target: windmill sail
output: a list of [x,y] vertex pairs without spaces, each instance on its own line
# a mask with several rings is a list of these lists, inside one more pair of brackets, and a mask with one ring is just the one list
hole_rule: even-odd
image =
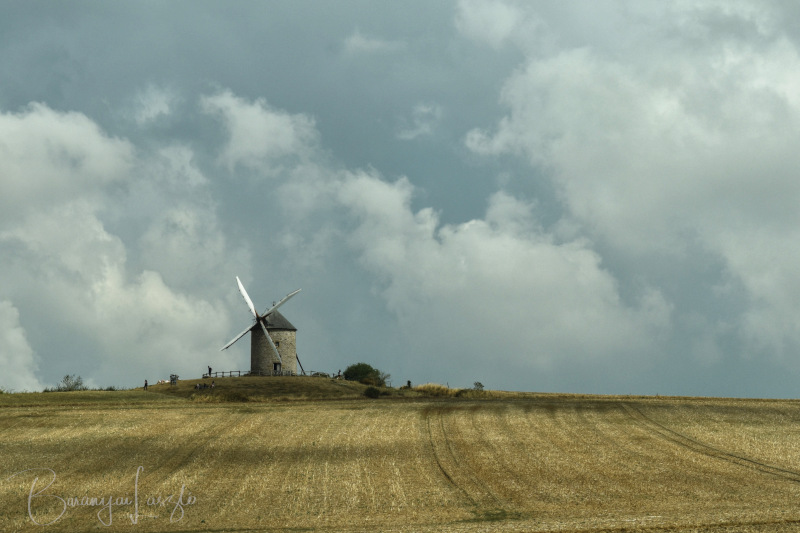
[[276,310],[294,296],[302,290],[299,289],[289,294],[285,297],[282,300],[266,311],[260,316],[266,317]]
[[250,327],[239,334],[221,349],[220,351],[222,351],[226,349],[232,345],[247,333],[251,331],[254,327],[252,326]]

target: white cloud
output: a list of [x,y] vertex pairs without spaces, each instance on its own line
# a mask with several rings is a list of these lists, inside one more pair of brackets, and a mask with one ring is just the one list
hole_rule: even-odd
[[119,239],[105,231],[102,223],[95,215],[96,206],[85,200],[77,200],[52,207],[47,213],[31,215],[23,220],[14,228],[0,232],[0,242],[13,243],[24,248],[25,252],[18,255],[18,259],[25,258],[35,271],[43,270],[60,277],[64,277],[84,285],[92,284],[98,277],[103,276],[105,271],[111,265],[125,262],[126,252],[125,247]]
[[293,114],[271,108],[263,98],[251,103],[234,95],[229,91],[224,91],[215,95],[202,97],[200,103],[204,112],[221,118],[228,130],[229,140],[220,157],[220,162],[226,165],[231,172],[237,165],[257,169],[267,175],[276,168],[281,166],[285,158],[303,158],[308,155],[312,146],[316,144],[317,136],[314,120],[309,116],[302,114]]
[[742,332],[752,350],[758,353],[767,353],[783,359],[787,363],[792,363],[800,347],[800,300],[800,281],[796,275],[800,265],[800,255],[795,244],[800,236],[797,226],[778,232],[773,228],[732,228],[727,231],[721,230],[717,233],[717,247],[728,263],[730,271],[736,275],[748,292],[750,300],[741,322]]
[[365,36],[357,29],[344,40],[344,49],[347,54],[368,54],[394,52],[405,48],[405,43],[397,41],[393,41],[383,40],[378,38]]
[[456,20],[456,28],[465,35],[480,42],[484,42],[495,48],[500,48],[513,34],[522,23],[524,18],[523,12],[515,6],[503,1],[493,0],[460,0]]
[[19,113],[0,113],[0,172],[3,184],[3,192],[0,196],[0,222],[11,223],[28,213],[42,213],[55,203],[88,195],[96,189],[118,180],[127,174],[133,158],[133,148],[128,142],[108,136],[91,120],[79,113],[59,113],[42,104],[33,103]]
[[38,367],[38,358],[28,343],[24,329],[20,325],[18,311],[10,301],[0,300],[0,366],[4,369],[0,381],[0,388],[7,390],[24,390],[37,391],[43,388],[35,374]]
[[130,369],[120,368],[121,363],[136,359],[135,369],[144,377],[153,375],[164,378],[174,371],[199,371],[210,359],[228,368],[235,366],[233,356],[227,353],[219,354],[216,349],[231,328],[224,308],[194,296],[178,293],[166,286],[158,273],[146,270],[132,280],[125,279],[119,270],[110,270],[105,278],[97,280],[92,289],[91,308],[83,310],[90,319],[85,328],[100,327],[107,333],[96,339],[108,356],[101,361],[101,372],[120,380],[128,376]]
[[[81,114],[59,114],[39,104],[22,116],[0,115],[0,127],[12,125],[17,135],[5,142],[3,164],[13,183],[8,193],[37,207],[16,208],[18,213],[0,228],[0,249],[6,259],[0,265],[0,274],[6,281],[0,289],[0,301],[25,301],[24,313],[7,303],[0,305],[2,344],[1,350],[11,369],[4,386],[38,388],[34,355],[37,351],[48,364],[41,372],[79,373],[94,385],[129,384],[132,376],[155,379],[200,369],[212,361],[231,369],[239,368],[234,353],[218,353],[219,346],[230,334],[227,308],[218,302],[228,265],[248,257],[228,248],[218,226],[214,205],[209,199],[206,179],[192,164],[187,148],[167,147],[154,154],[135,153],[129,142],[109,139],[93,122]],[[22,328],[45,321],[50,334],[33,336],[28,346]],[[125,238],[109,229],[104,217],[123,230]],[[64,344],[54,338],[66,334],[71,340]],[[33,176],[33,184],[26,187],[23,176]],[[61,193],[52,195],[49,186]]]
[[558,243],[535,226],[530,207],[501,192],[492,197],[486,219],[455,225],[440,225],[437,215],[429,208],[412,213],[410,204],[413,188],[405,178],[393,183],[382,182],[377,176],[359,172],[343,180],[338,199],[359,221],[349,240],[365,266],[382,280],[382,293],[390,309],[399,317],[409,340],[423,359],[431,353],[441,353],[443,360],[474,367],[491,358],[491,368],[486,371],[494,375],[513,364],[530,369],[583,360],[607,361],[631,358],[648,350],[653,335],[669,329],[670,307],[656,290],[645,291],[638,306],[629,309],[620,299],[614,278],[601,268],[599,256],[580,241]]
[[175,93],[168,89],[150,84],[136,94],[133,113],[134,120],[140,125],[144,125],[154,121],[162,117],[170,115],[177,97]]
[[218,274],[226,270],[225,265],[235,262],[237,258],[227,250],[226,240],[219,228],[215,217],[209,216],[205,206],[198,206],[187,203],[182,203],[172,207],[161,213],[152,222],[140,239],[141,261],[149,268],[159,273],[168,281],[170,286],[188,291],[197,291],[204,286],[215,286]]
[[800,313],[800,293],[791,275],[800,268],[800,257],[789,251],[798,237],[800,182],[795,178],[800,156],[795,146],[800,117],[798,94],[800,63],[797,47],[779,34],[770,34],[766,23],[749,25],[750,11],[727,13],[745,28],[757,28],[758,40],[720,39],[710,31],[716,19],[711,10],[692,22],[697,27],[708,23],[708,34],[695,40],[694,48],[676,57],[658,41],[637,43],[649,51],[645,56],[632,49],[625,58],[605,56],[600,49],[568,49],[546,58],[534,55],[506,81],[501,98],[510,110],[492,132],[476,129],[467,134],[466,145],[476,153],[487,155],[513,153],[525,155],[533,165],[546,171],[556,183],[571,216],[623,257],[670,257],[682,260],[696,245],[722,260],[727,273],[746,289],[750,307],[740,310],[739,328],[753,350],[786,356],[800,347],[800,329],[793,318]]
[[438,104],[426,103],[420,103],[414,106],[410,123],[404,120],[405,126],[398,132],[397,137],[402,140],[412,140],[422,136],[429,136],[433,134],[442,117],[442,108]]
[[[178,292],[165,285],[159,273],[147,270],[132,275],[127,272],[127,252],[125,244],[117,237],[108,233],[91,208],[82,202],[64,205],[48,213],[28,220],[19,229],[0,233],[0,244],[17,247],[16,264],[4,266],[4,275],[15,281],[34,304],[29,307],[36,314],[46,318],[53,329],[68,328],[77,346],[92,347],[93,352],[74,357],[72,363],[77,366],[86,365],[92,358],[91,374],[100,374],[116,383],[129,378],[131,372],[168,374],[170,368],[185,368],[188,361],[197,356],[215,354],[212,347],[227,335],[228,321],[224,310],[201,298]],[[76,373],[81,370],[67,370]]]

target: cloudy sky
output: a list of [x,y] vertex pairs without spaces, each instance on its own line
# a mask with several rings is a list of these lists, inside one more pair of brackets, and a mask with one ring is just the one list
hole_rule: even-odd
[[299,287],[304,290],[281,310],[298,329],[298,353],[305,368],[330,372],[363,360],[391,374],[393,384],[437,382],[465,388],[480,380],[487,388],[568,392],[795,397],[800,387],[800,33],[798,8],[792,2],[549,2],[471,0],[454,2],[2,2],[0,8],[0,387],[19,391],[54,386],[64,374],[80,374],[91,386],[136,386],[174,374],[197,378],[208,364],[216,370],[249,369],[249,341],[218,351],[251,320],[235,285],[238,274],[260,310]]

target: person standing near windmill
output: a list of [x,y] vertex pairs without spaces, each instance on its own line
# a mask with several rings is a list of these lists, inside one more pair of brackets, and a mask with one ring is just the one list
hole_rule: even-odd
[[212,367],[210,366],[208,366],[208,377],[211,377],[212,369]]

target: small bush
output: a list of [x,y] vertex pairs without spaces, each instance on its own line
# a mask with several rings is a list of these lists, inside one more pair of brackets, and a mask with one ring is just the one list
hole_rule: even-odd
[[457,397],[461,389],[452,389],[444,385],[432,383],[426,383],[428,384],[419,385],[413,388],[413,390],[429,396],[444,397]]
[[474,390],[478,391],[482,391],[484,390],[484,386],[481,382],[477,381],[475,381],[473,386]]
[[88,389],[84,384],[81,376],[71,375],[68,374],[64,376],[55,389],[46,388],[44,392],[59,391],[61,392],[66,391],[83,391]]
[[374,399],[379,397],[380,395],[380,390],[375,387],[371,386],[364,390],[364,395],[369,398],[373,398]]
[[345,379],[349,381],[357,381],[364,384],[379,387],[385,386],[387,381],[391,376],[387,373],[382,372],[366,363],[357,363],[347,367],[343,374]]

